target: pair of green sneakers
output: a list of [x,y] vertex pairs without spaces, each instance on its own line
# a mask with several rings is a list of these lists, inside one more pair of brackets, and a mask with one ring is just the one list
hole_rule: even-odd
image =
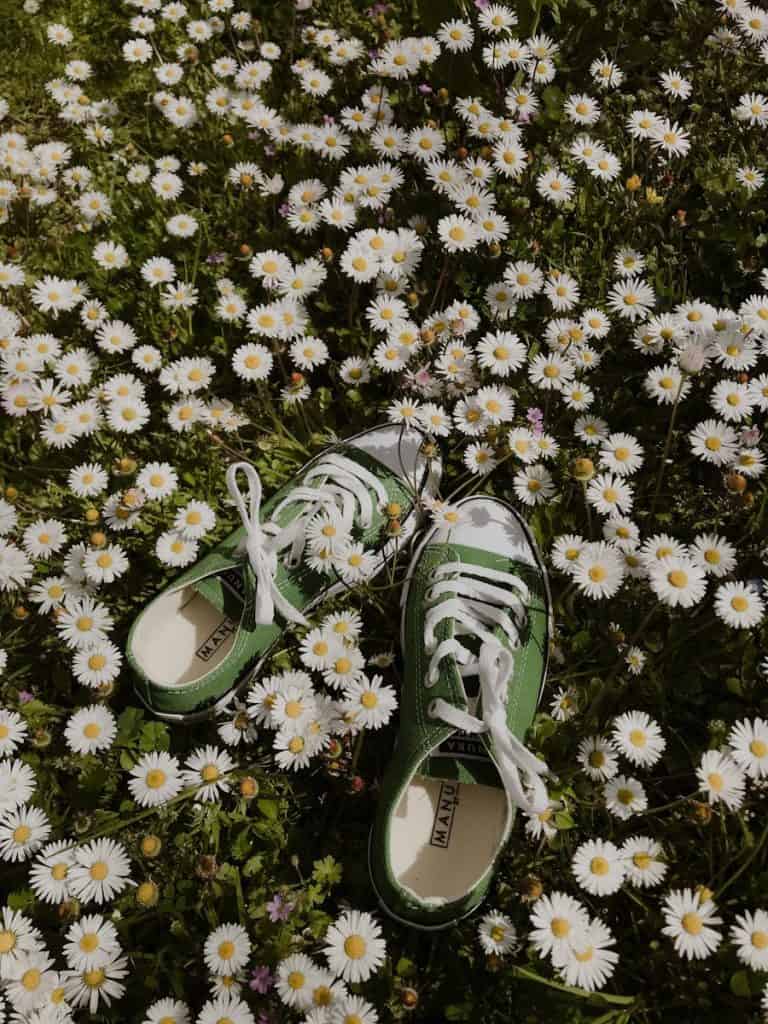
[[[402,650],[405,665],[397,746],[382,784],[369,850],[371,880],[385,910],[400,921],[421,928],[442,928],[473,911],[483,899],[519,808],[538,814],[546,810],[545,766],[523,746],[545,679],[550,630],[550,602],[546,573],[526,524],[509,505],[486,495],[459,501],[456,521],[426,529],[414,552],[403,591]],[[425,457],[422,433],[384,425],[343,441],[315,457],[262,507],[259,474],[246,462],[230,466],[226,480],[244,524],[143,608],[128,635],[127,654],[141,699],[158,717],[177,722],[199,721],[227,706],[269,660],[289,623],[306,625],[309,611],[351,584],[322,570],[322,554],[333,549],[335,531],[352,538],[376,571],[392,561],[416,535],[423,501],[436,496],[440,475],[440,460]],[[248,483],[247,501],[239,486],[243,475]]]

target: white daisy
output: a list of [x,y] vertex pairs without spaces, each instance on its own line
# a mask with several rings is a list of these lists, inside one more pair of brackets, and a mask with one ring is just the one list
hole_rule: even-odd
[[691,889],[671,890],[665,899],[662,910],[667,925],[661,931],[666,935],[673,939],[676,952],[685,959],[704,959],[717,949],[721,941],[721,935],[715,926],[722,924],[722,919],[715,914],[717,909],[707,894],[701,894]]
[[365,981],[380,968],[386,956],[386,947],[380,927],[370,915],[361,911],[350,910],[341,915],[327,930],[325,938],[326,945],[324,951],[331,970],[348,982],[352,983]]

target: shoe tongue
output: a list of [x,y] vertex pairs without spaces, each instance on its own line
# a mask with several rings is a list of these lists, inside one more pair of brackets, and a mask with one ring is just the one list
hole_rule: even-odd
[[254,585],[252,574],[247,564],[243,563],[204,577],[192,584],[192,588],[221,613],[233,618],[239,618],[244,604]]

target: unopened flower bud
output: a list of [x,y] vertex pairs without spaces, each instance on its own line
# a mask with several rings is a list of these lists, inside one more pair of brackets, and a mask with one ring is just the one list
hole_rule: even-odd
[[577,481],[585,482],[589,480],[594,476],[595,470],[595,466],[591,459],[585,457],[581,457],[573,460],[571,464],[571,474]]
[[691,343],[681,352],[678,358],[678,364],[683,371],[688,374],[696,374],[700,372],[706,363],[707,358],[704,348],[700,345],[695,343]]

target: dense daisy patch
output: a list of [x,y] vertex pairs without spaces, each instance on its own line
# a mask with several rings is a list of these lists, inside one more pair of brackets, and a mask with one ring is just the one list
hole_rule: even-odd
[[[768,536],[765,424],[768,407],[768,11],[745,0],[520,0],[516,3],[208,0],[25,0],[3,19],[6,76],[0,109],[0,1017],[18,1024],[137,1021],[143,1024],[369,1024],[396,1019],[469,1021],[562,1020],[605,1022],[768,1020],[768,717],[766,635]],[[462,523],[461,497],[482,491],[509,500],[528,520],[550,572],[555,624],[548,681],[528,743],[548,766],[546,809],[519,815],[484,911],[436,935],[418,934],[382,914],[367,877],[367,843],[380,778],[391,756],[404,660],[398,629],[402,562],[384,573],[336,507],[319,510],[291,553],[344,591],[286,627],[270,663],[219,716],[194,725],[157,721],[137,697],[124,653],[129,626],[148,599],[240,524],[226,470],[250,462],[271,494],[333,441],[385,422],[424,435],[422,455],[443,465],[440,497],[416,496],[424,522],[450,529]],[[380,510],[393,543],[403,534],[403,507],[387,501]]]

